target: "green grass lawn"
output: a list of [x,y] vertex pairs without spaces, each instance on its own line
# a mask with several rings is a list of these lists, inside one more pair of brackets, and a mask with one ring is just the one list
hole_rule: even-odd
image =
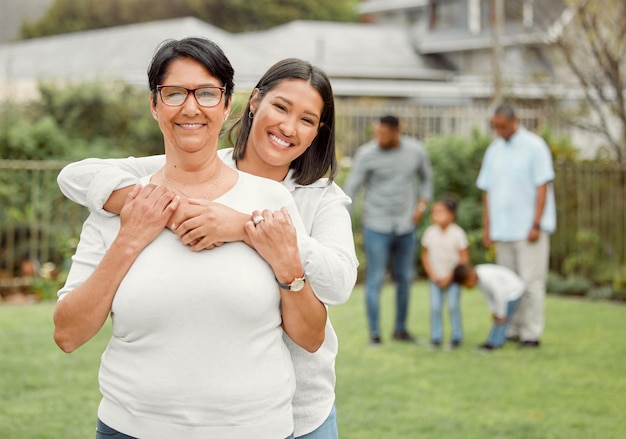
[[[409,330],[425,343],[417,346],[391,340],[396,293],[390,288],[384,289],[381,306],[382,347],[368,348],[363,289],[357,287],[347,305],[332,308],[330,314],[339,337],[340,346],[337,364],[337,405],[341,439],[416,438],[526,438],[531,439],[626,438],[626,306],[607,303],[596,303],[550,296],[547,301],[547,325],[541,348],[537,350],[518,350],[516,344],[509,344],[502,350],[486,354],[477,351],[477,345],[485,340],[491,324],[489,311],[479,290],[463,291],[462,306],[465,341],[461,348],[451,352],[428,350],[429,326],[427,289],[425,283],[416,283],[412,292]],[[446,330],[449,335],[449,321],[444,320]]]
[[[382,294],[383,345],[378,348],[369,348],[364,313],[363,289],[357,288],[347,305],[331,308],[331,317],[340,341],[340,352],[337,361],[337,405],[341,439],[434,438],[593,438],[606,439],[626,437],[626,306],[550,297],[547,302],[548,324],[541,349],[520,351],[513,345],[489,354],[478,353],[476,345],[483,341],[490,326],[489,314],[479,290],[464,293],[462,304],[466,342],[458,351],[428,351],[428,345],[411,345],[390,340],[394,303],[393,291],[388,288]],[[0,305],[0,439],[86,439],[94,437],[96,411],[99,400],[97,377],[99,358],[109,335],[108,327],[89,343],[70,355],[61,352],[52,341],[52,303],[19,306]],[[415,284],[412,297],[409,330],[425,341],[429,338],[426,287],[422,282]]]

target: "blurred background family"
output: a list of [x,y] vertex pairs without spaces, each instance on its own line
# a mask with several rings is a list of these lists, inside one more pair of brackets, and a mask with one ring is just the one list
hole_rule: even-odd
[[[480,349],[487,350],[501,348],[507,340],[517,342],[520,348],[539,347],[545,324],[545,297],[549,258],[549,236],[556,229],[556,209],[552,183],[555,177],[551,152],[544,140],[521,125],[512,105],[503,102],[494,112],[490,122],[496,136],[485,152],[476,183],[483,195],[482,242],[485,248],[494,249],[495,262],[471,266],[467,233],[455,222],[459,201],[457,195],[447,193],[447,188],[440,188],[439,198],[431,204],[434,190],[433,173],[428,153],[418,140],[402,135],[398,118],[391,115],[381,117],[374,126],[374,139],[358,148],[344,187],[346,193],[354,200],[363,188],[361,220],[366,261],[365,299],[370,345],[376,346],[382,343],[379,316],[380,293],[387,271],[396,287],[396,312],[392,339],[419,343],[407,330],[407,315],[411,284],[416,274],[414,257],[417,253],[428,282],[430,310],[430,347],[451,350],[459,347],[463,340],[461,293],[464,288],[480,287],[493,316],[494,326]],[[444,340],[443,308],[449,314],[450,336]],[[430,207],[430,218],[423,216]]]

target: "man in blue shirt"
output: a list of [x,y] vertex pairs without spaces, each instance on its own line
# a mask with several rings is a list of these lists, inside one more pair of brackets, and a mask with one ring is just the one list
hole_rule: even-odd
[[367,262],[366,273],[366,301],[371,345],[381,344],[379,325],[379,304],[380,294],[389,261],[392,269],[392,277],[396,285],[396,318],[393,336],[396,340],[414,342],[414,338],[407,332],[406,325],[410,289],[412,278],[417,241],[416,226],[427,207],[427,203],[432,199],[433,181],[430,159],[424,147],[415,139],[401,135],[398,117],[384,115],[374,127],[374,139],[359,148],[354,157],[352,167],[344,188],[345,192],[354,200],[362,186],[365,190],[362,215],[363,236]]
[[519,347],[538,347],[545,326],[545,290],[549,261],[549,236],[556,229],[556,212],[553,188],[554,171],[550,149],[543,139],[521,126],[512,107],[506,103],[497,107],[491,121],[492,127],[498,136],[486,150],[476,185],[483,191],[483,244],[488,247],[496,243],[496,263],[507,267],[518,273],[526,285],[526,289],[507,332],[508,338],[519,340]]

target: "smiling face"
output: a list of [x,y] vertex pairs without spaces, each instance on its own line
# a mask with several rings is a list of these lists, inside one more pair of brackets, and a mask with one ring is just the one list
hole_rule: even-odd
[[238,165],[239,169],[264,177],[282,181],[288,172],[291,162],[305,152],[315,138],[321,125],[321,118],[323,107],[323,101],[318,91],[307,81],[299,79],[289,79],[281,82],[261,97],[256,89],[250,101],[250,109],[254,116],[250,133],[247,143],[244,158]]
[[[194,153],[205,152],[214,154],[217,149],[218,138],[223,124],[227,117],[230,109],[230,101],[223,97],[217,106],[209,108],[200,106],[193,94],[189,93],[185,101],[179,106],[165,106],[159,94],[156,104],[152,103],[152,110],[163,133],[166,153],[178,155],[182,153]],[[161,85],[172,86],[180,86],[189,89],[194,89],[204,86],[223,86],[223,84],[200,63],[189,58],[180,58],[171,62]]]

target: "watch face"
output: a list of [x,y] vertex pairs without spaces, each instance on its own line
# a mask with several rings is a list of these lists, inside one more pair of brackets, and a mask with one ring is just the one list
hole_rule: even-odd
[[302,290],[305,284],[305,283],[304,279],[296,279],[291,285],[290,290],[293,291],[298,291]]

